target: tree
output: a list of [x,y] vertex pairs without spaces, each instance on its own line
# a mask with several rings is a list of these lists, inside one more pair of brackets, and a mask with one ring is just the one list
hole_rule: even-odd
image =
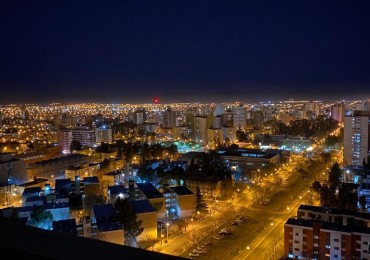
[[337,142],[338,144],[339,138],[336,136],[328,136],[325,141],[325,145],[328,147],[334,147]]
[[137,221],[137,216],[133,207],[130,201],[126,198],[122,199],[118,197],[114,205],[116,213],[115,217],[117,221],[121,224],[124,231],[124,244],[130,246],[134,247],[138,247],[137,242],[137,237],[145,230],[141,227],[142,223],[142,220]]
[[79,150],[81,149],[81,145],[79,141],[77,140],[72,140],[70,144],[70,152],[73,153],[71,152]]
[[149,235],[146,236],[146,241],[150,248],[151,247],[152,247],[152,251],[154,251],[154,246],[157,241],[157,238],[153,236]]
[[237,138],[239,142],[243,142],[248,140],[248,138],[245,132],[241,130],[237,130],[236,133],[236,138]]
[[322,188],[322,186],[319,181],[317,181],[317,180],[313,182],[312,185],[313,190],[317,191],[315,192],[320,192]]
[[50,211],[46,211],[43,206],[35,206],[32,211],[30,217],[29,222],[28,220],[28,225],[34,226],[39,228],[51,230],[52,225],[53,216]]
[[110,151],[110,145],[107,143],[101,143],[101,145],[96,148],[96,152],[99,153],[109,153]]
[[69,204],[70,208],[75,210],[80,209],[82,209],[83,203],[82,199],[82,195],[81,194],[71,193],[68,195],[69,199]]
[[173,144],[171,144],[168,149],[169,154],[173,157],[175,156],[178,151],[177,146]]
[[339,187],[340,183],[341,174],[341,170],[339,165],[336,161],[331,167],[329,172],[329,176],[328,181],[329,186],[332,186],[336,188]]
[[206,213],[208,208],[208,207],[205,201],[204,200],[203,196],[200,191],[198,184],[196,187],[195,200],[196,205],[195,206],[195,210],[200,212],[202,213]]
[[224,146],[227,147],[230,145],[230,139],[227,137],[226,137],[224,142]]
[[176,225],[181,234],[183,233],[183,228],[185,232],[188,225],[188,222],[183,219],[177,219],[175,220],[174,220],[173,224]]
[[193,231],[192,232],[188,234],[188,237],[190,241],[194,246],[198,244],[202,238],[201,232],[195,230]]

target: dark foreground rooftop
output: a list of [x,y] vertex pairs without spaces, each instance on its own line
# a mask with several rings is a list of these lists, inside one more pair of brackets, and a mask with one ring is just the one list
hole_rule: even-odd
[[180,257],[168,255],[136,248],[134,248],[76,236],[71,234],[48,231],[39,229],[14,222],[0,221],[0,229],[2,233],[7,235],[0,236],[0,248],[2,256],[10,254],[15,259],[20,259],[20,257],[36,257],[39,259],[74,259],[78,260],[85,259],[105,259],[108,255],[110,260],[119,259],[185,259]]

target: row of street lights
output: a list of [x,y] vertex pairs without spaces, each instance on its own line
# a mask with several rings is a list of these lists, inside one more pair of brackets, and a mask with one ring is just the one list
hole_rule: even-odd
[[[163,224],[161,221],[161,246],[163,245],[162,241],[164,237],[163,232]],[[170,224],[167,222],[166,225],[166,235],[167,233],[166,243],[168,243],[168,232]]]

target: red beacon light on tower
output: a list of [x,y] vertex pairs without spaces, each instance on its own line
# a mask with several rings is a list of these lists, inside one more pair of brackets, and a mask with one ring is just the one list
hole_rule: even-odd
[[159,102],[159,98],[155,98],[153,99],[154,103],[154,104],[158,104]]

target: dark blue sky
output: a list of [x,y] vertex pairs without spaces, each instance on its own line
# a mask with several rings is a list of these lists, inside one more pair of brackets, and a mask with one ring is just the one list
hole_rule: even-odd
[[175,0],[165,1],[141,0],[122,1],[28,1],[9,0],[0,2],[0,46],[1,50],[0,67],[0,104],[29,102],[36,103],[87,101],[110,102],[150,102],[155,95],[164,103],[175,101],[228,101],[232,100],[251,101],[275,100],[290,97],[307,99],[370,98],[370,1],[277,1],[218,0],[203,1]]

